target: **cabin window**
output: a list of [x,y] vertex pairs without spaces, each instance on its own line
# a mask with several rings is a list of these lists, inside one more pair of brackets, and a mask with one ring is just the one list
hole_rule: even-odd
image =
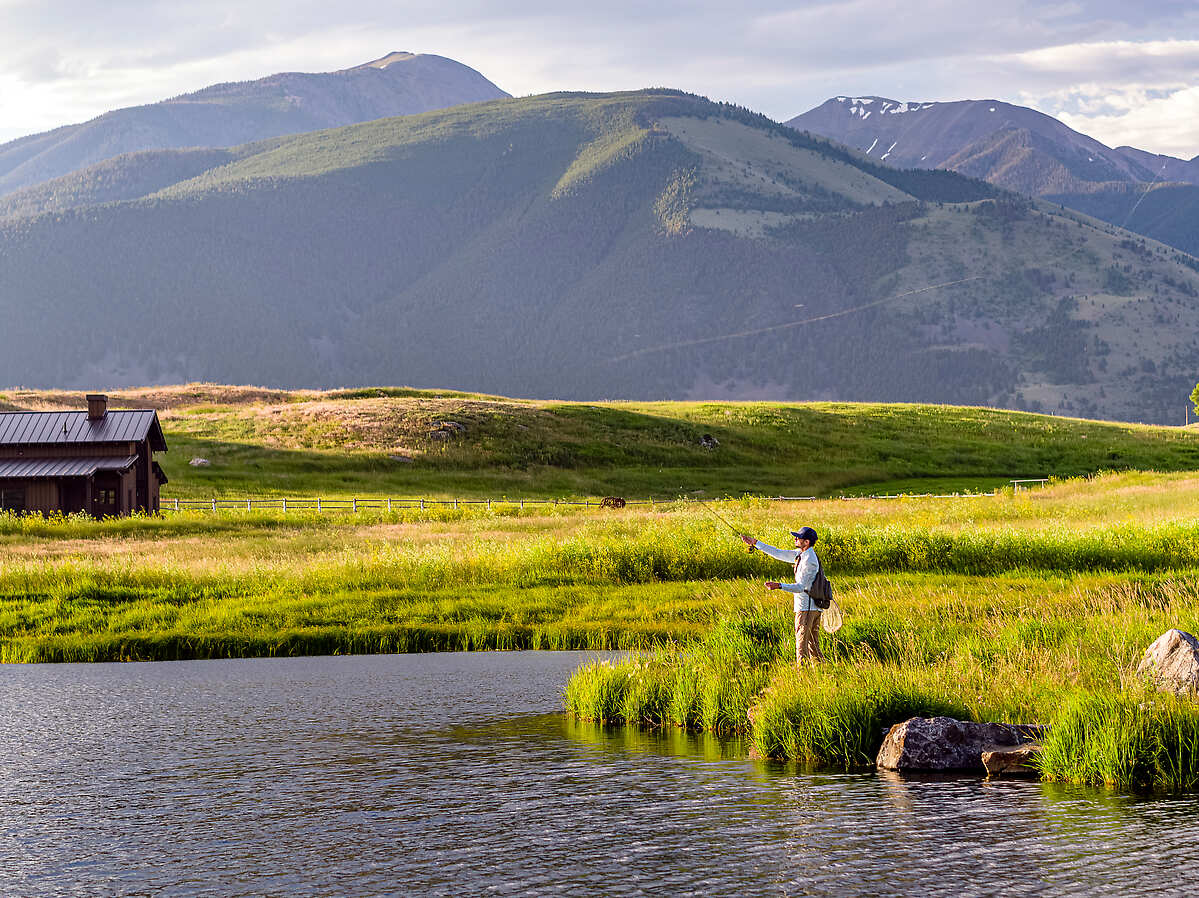
[[26,507],[25,500],[25,490],[22,486],[18,488],[8,488],[0,489],[0,509],[11,511],[24,511]]
[[98,489],[95,494],[95,503],[101,505],[116,505],[116,489]]

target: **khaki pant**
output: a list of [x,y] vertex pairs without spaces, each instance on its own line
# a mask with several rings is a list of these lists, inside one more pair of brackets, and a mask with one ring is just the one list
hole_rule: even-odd
[[811,658],[819,662],[825,661],[819,646],[819,634],[821,615],[821,611],[796,611],[795,616],[796,650],[797,664],[802,662],[806,658]]

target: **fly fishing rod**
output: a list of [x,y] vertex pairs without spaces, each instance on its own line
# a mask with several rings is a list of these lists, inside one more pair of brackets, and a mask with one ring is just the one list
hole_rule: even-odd
[[[695,490],[690,493],[690,497],[696,501],[717,519],[740,538],[743,532],[737,528],[721,515],[711,506],[696,494],[704,491],[702,490]],[[751,553],[755,550],[750,546],[748,550]]]

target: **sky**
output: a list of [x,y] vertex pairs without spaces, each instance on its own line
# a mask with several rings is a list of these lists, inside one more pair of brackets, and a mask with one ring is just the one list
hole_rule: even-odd
[[784,121],[838,95],[874,95],[909,101],[997,99],[1038,109],[1111,146],[1127,145],[1189,159],[1199,154],[1199,4],[1194,0],[1073,0],[1039,3],[1022,0],[829,0],[825,2],[728,2],[520,0],[505,3],[389,0],[203,0],[0,0],[0,142],[94,117],[110,109],[153,102],[220,82],[256,79],[280,71],[329,71],[354,66],[396,51],[439,54],[467,64],[516,96],[559,90],[612,90],[668,86],[739,104]]

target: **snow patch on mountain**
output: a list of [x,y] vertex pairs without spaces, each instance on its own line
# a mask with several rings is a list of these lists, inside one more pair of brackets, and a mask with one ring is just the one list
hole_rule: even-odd
[[[901,114],[929,109],[937,104],[930,102],[893,101],[879,99],[881,105],[877,110],[881,115],[894,114]],[[874,103],[877,98],[861,97],[837,96],[834,101],[849,106],[849,114],[859,116],[864,120],[873,111],[865,107]]]

